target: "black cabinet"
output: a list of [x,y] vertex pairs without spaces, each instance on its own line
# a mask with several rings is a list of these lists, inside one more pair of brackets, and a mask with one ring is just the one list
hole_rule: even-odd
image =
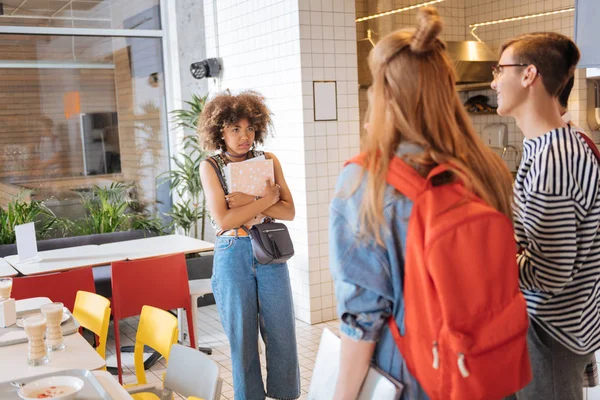
[[583,68],[600,67],[600,0],[575,0],[575,40],[581,52],[581,59],[578,66]]

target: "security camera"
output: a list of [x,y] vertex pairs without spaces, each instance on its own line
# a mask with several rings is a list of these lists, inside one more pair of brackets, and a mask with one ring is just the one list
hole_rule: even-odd
[[221,68],[218,58],[211,58],[198,62],[192,63],[190,66],[190,70],[193,77],[197,79],[201,79],[207,77],[216,77],[219,75]]

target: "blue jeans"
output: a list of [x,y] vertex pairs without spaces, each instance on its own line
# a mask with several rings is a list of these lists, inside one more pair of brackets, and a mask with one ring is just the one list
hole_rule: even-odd
[[[277,399],[297,399],[301,392],[292,295],[287,264],[267,265],[259,264],[253,255],[250,237],[241,237],[221,236],[216,239],[212,281],[212,286],[222,325],[230,343],[235,400],[263,400],[266,396]],[[258,331],[259,326],[266,349],[267,375],[267,389],[266,394],[263,386],[258,349]]]

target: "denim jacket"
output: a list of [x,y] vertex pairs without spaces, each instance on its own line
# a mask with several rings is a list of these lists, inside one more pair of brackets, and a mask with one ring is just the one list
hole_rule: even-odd
[[[424,391],[408,371],[406,364],[395,343],[386,322],[390,316],[394,317],[402,333],[404,333],[404,303],[403,299],[404,255],[409,216],[412,209],[412,202],[395,191],[393,187],[387,184],[384,200],[384,213],[387,229],[381,229],[383,246],[377,244],[374,238],[361,234],[359,214],[361,202],[366,188],[366,174],[362,176],[362,167],[352,163],[343,169],[339,178],[335,197],[330,206],[330,266],[334,280],[342,333],[356,340],[377,342],[373,359],[373,363],[405,385],[402,400],[429,399]],[[419,148],[412,145],[400,145],[397,155],[419,152]],[[362,182],[353,193],[362,177]]]

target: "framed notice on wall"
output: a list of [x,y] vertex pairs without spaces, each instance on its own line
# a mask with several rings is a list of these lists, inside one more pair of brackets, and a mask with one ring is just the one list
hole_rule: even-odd
[[337,85],[336,81],[314,81],[313,84],[314,112],[314,121],[333,121],[337,120]]

